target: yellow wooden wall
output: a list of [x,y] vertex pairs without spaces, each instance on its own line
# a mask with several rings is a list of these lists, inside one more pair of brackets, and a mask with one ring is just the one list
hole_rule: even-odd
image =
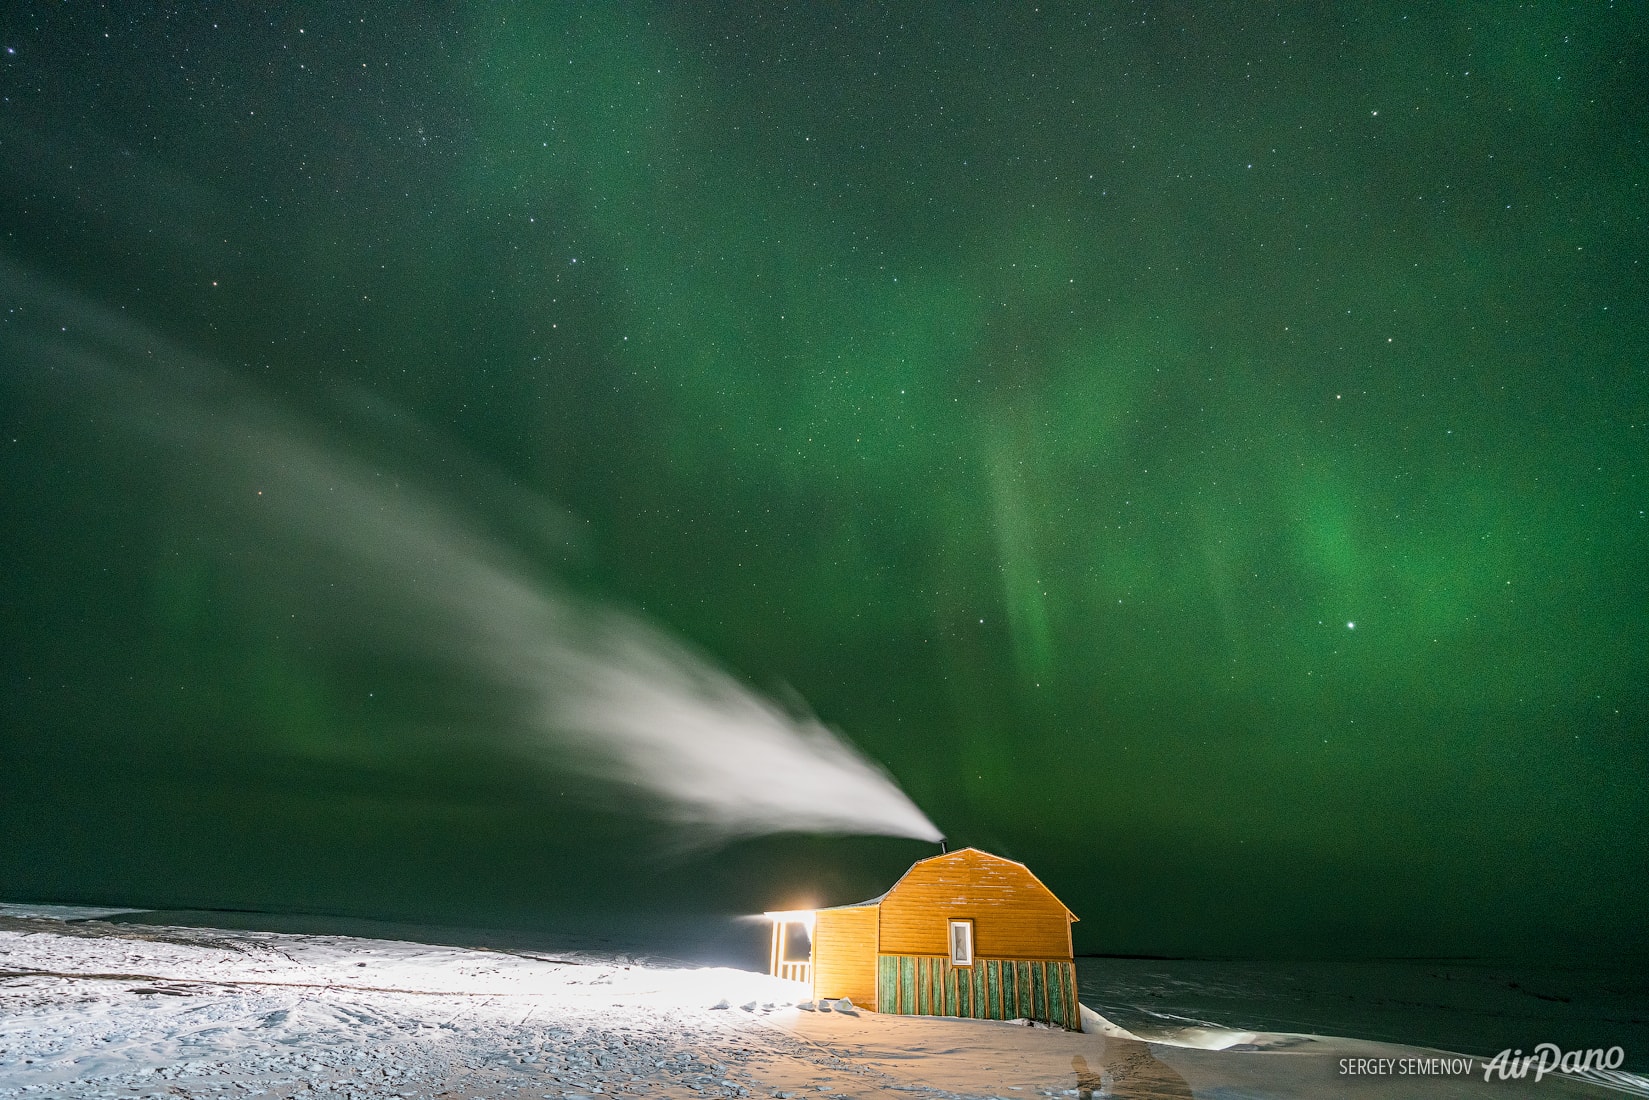
[[1064,905],[1023,866],[970,848],[917,862],[880,902],[878,952],[887,955],[949,955],[948,919],[969,917],[975,922],[974,947],[976,958],[1029,960],[1072,958],[1070,917]]
[[857,1005],[873,1009],[876,1003],[876,973],[878,949],[877,909],[873,906],[820,910],[816,913],[812,948],[814,992],[815,998],[849,998]]

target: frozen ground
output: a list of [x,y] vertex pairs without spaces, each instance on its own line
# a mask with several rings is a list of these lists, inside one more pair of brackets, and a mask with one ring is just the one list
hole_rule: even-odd
[[646,966],[627,956],[538,955],[333,936],[122,924],[12,906],[0,912],[0,1098],[67,1097],[498,1098],[755,1097],[1034,1097],[1094,1095],[1133,1097],[1301,1097],[1354,1094],[1375,1097],[1619,1095],[1594,1083],[1557,1079],[1484,1083],[1480,1075],[1453,1078],[1343,1077],[1335,1069],[1341,1057],[1416,1057],[1437,1052],[1316,1036],[1187,1029],[1168,1042],[1144,1043],[1092,1017],[1088,1035],[996,1023],[799,1010],[804,988],[740,970]]
[[1609,964],[1514,963],[1506,960],[1434,959],[1311,961],[1079,958],[1077,964],[1081,1000],[1134,1033],[1157,1035],[1182,1026],[1217,1026],[1258,1031],[1324,1033],[1488,1055],[1508,1047],[1532,1050],[1538,1042],[1552,1042],[1567,1050],[1621,1045],[1625,1069],[1649,1074],[1649,957],[1613,959]]
[[752,1039],[752,1024],[803,997],[803,986],[727,969],[676,970],[638,966],[626,959],[547,958],[388,941],[0,916],[0,1096],[129,1096],[294,1095],[393,1096],[627,1095],[748,1094],[760,1047],[773,1047],[766,1033]]

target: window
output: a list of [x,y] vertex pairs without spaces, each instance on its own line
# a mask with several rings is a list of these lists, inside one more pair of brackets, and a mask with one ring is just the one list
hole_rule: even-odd
[[950,963],[954,966],[972,966],[974,961],[973,933],[974,929],[973,920],[954,919],[949,922]]

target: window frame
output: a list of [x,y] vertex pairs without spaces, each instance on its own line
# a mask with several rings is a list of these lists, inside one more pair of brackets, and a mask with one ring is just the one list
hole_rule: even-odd
[[[949,959],[952,967],[962,968],[974,966],[977,955],[977,947],[975,939],[975,921],[971,918],[950,918],[947,925],[948,935],[947,939]],[[967,952],[965,960],[959,958],[957,951],[957,927],[966,927],[966,940]]]

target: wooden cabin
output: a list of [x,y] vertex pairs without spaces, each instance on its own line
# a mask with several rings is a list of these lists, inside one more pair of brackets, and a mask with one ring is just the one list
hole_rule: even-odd
[[[849,998],[856,1004],[887,1013],[960,1016],[993,1019],[1034,1019],[1081,1031],[1071,933],[1076,916],[1023,865],[970,847],[919,861],[883,896],[866,902],[811,911],[811,954],[809,970],[815,999]],[[774,914],[777,944],[778,918],[800,919],[799,913]]]

